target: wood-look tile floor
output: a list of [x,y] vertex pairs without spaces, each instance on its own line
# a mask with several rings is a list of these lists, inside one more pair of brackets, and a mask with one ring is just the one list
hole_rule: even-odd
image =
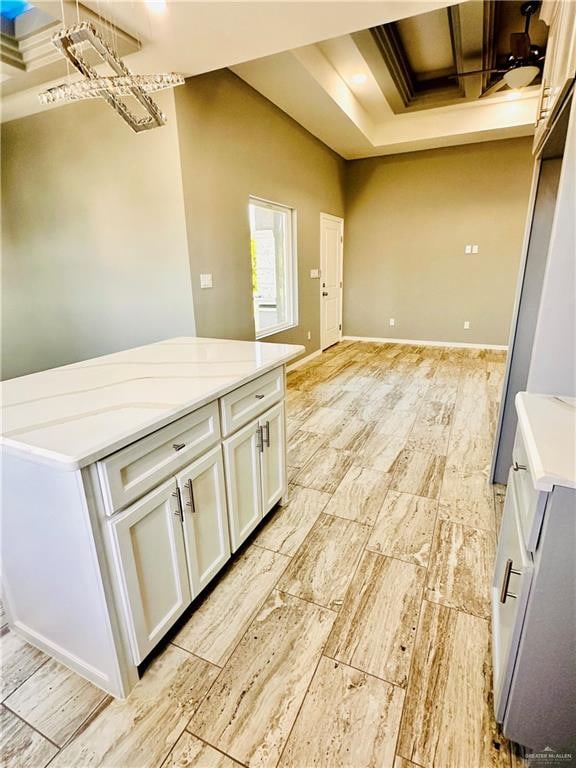
[[495,414],[505,359],[502,352],[343,342],[288,375],[289,503],[273,512],[183,625],[171,637],[127,700],[115,701],[3,628],[0,632],[4,668],[1,711],[2,765],[12,768],[189,768],[276,768],[513,768],[511,746],[499,733],[492,714],[489,608],[489,585],[504,488],[487,484]]

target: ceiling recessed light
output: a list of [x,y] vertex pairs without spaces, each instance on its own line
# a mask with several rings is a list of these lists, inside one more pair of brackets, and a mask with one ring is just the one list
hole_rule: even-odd
[[352,83],[356,84],[357,85],[361,85],[365,83],[366,82],[368,78],[366,74],[362,73],[358,73],[353,75],[351,79]]

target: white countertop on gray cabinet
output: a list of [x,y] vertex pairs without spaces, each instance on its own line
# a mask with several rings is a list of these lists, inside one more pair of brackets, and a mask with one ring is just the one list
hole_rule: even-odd
[[576,399],[523,392],[518,392],[515,400],[519,424],[523,437],[531,476],[536,490],[551,491],[554,485],[576,489]]
[[216,399],[274,368],[285,364],[305,351],[303,346],[294,345],[189,337],[179,337],[9,380],[2,384],[2,445],[4,450],[21,455],[32,455],[36,460],[56,464],[62,468],[72,470],[84,467]]

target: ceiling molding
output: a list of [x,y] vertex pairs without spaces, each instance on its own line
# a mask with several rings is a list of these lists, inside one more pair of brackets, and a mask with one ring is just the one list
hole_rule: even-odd
[[[2,96],[7,97],[22,90],[24,83],[26,88],[38,86],[66,76],[68,72],[67,64],[61,53],[52,43],[52,36],[63,27],[62,18],[62,6],[56,6],[56,13],[51,6],[51,15],[40,9],[35,8],[25,14],[25,24],[18,23],[22,17],[11,22],[3,22],[0,37],[0,58],[4,78],[1,86]],[[83,5],[74,6],[73,22],[84,21],[91,23],[105,40],[123,57],[138,52],[141,48],[141,42],[135,37]],[[69,11],[67,20],[72,18]]]

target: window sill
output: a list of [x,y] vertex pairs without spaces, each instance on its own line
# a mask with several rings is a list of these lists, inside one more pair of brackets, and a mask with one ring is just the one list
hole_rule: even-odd
[[288,330],[292,328],[296,328],[298,324],[293,322],[290,322],[268,328],[260,332],[255,335],[256,340],[261,340],[265,338],[282,332]]

